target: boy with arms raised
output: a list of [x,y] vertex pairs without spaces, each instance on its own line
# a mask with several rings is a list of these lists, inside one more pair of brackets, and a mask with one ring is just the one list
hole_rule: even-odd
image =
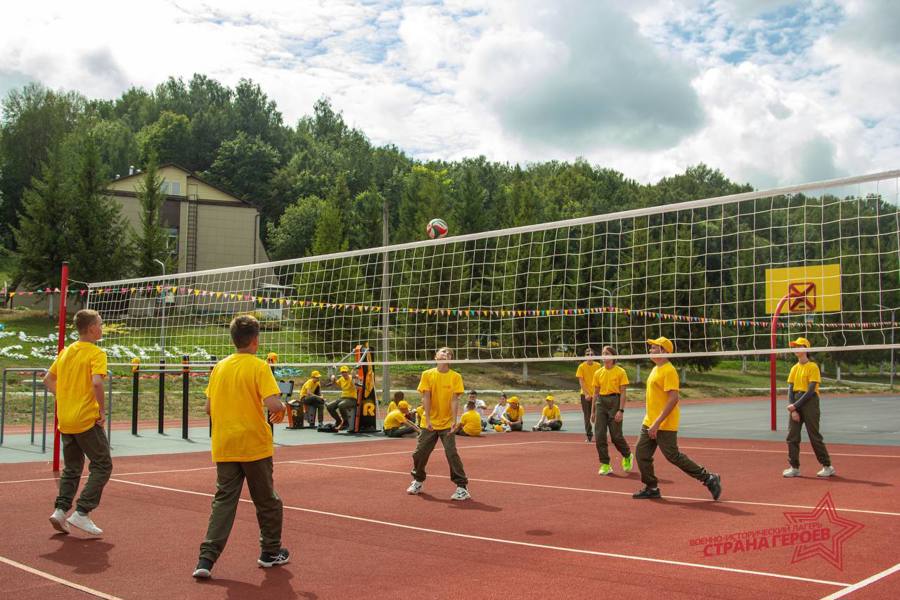
[[272,422],[280,421],[287,407],[279,400],[280,390],[269,366],[255,355],[259,346],[259,322],[249,314],[233,318],[230,327],[231,337],[237,351],[214,366],[209,378],[206,408],[212,422],[211,449],[217,472],[216,492],[213,500],[206,538],[200,547],[200,558],[192,576],[202,579],[209,578],[213,565],[224,549],[233,524],[243,484],[246,479],[260,528],[261,552],[257,564],[265,568],[288,563],[289,551],[281,546],[283,504],[273,485],[273,447],[272,432],[266,420],[264,409],[268,409]]

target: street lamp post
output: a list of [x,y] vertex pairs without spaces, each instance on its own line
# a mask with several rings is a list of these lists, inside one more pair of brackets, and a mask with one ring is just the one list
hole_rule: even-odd
[[890,311],[891,315],[891,340],[890,363],[890,391],[894,391],[894,373],[895,369],[894,356],[894,340],[895,320],[895,312],[898,308],[888,308],[879,304],[877,306],[882,309]]
[[[162,312],[161,333],[160,343],[161,351],[160,359],[163,360],[165,357],[165,335],[166,315],[167,293],[164,286],[161,297],[162,303],[161,308]],[[166,271],[165,263],[158,259],[153,259],[155,263],[160,265],[163,277],[165,279]]]

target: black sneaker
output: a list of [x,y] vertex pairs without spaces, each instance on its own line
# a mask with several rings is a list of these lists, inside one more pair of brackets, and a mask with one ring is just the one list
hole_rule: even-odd
[[211,570],[214,563],[210,560],[206,558],[200,558],[198,562],[197,566],[193,572],[192,577],[199,579],[207,579],[211,577]]
[[721,486],[721,477],[717,474],[711,473],[707,478],[704,484],[709,490],[714,500],[718,500],[721,494],[722,489]]
[[261,552],[260,556],[257,562],[260,567],[267,568],[288,563],[289,561],[289,551],[285,548],[281,548],[276,553]]
[[661,494],[659,488],[650,488],[645,486],[644,488],[637,492],[632,495],[633,499],[656,499],[661,498]]

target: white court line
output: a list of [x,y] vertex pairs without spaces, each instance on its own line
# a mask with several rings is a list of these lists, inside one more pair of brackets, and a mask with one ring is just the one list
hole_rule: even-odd
[[[743,448],[732,448],[699,446],[683,446],[679,444],[679,448],[699,450],[711,450],[735,452],[769,453],[780,454],[786,454],[786,450],[753,449]],[[861,454],[855,453],[839,453],[829,452],[830,456],[854,457],[869,458],[883,458],[900,459],[900,455]],[[543,440],[536,443],[555,444],[561,444],[584,445],[586,442],[575,442],[551,440]],[[815,453],[808,451],[801,451],[802,454],[812,455]],[[692,440],[698,438],[688,438]]]
[[855,591],[867,586],[896,572],[900,571],[900,563],[899,563],[885,570],[844,589],[822,598],[821,600],[835,600],[843,597]]
[[[487,479],[470,478],[469,481],[549,489],[616,495],[632,496],[631,492],[562,486]],[[288,463],[367,471],[401,475],[409,475],[408,471],[396,471],[357,466],[332,464],[313,462],[306,462],[302,460],[288,461]],[[781,508],[804,509],[814,509],[816,506],[797,505],[736,500],[718,500],[719,504],[735,504]],[[886,516],[900,516],[899,512],[875,511],[871,510],[836,507],[839,511]],[[672,496],[666,495],[663,499],[669,499],[705,502],[711,502],[710,498],[703,498]],[[450,479],[444,475],[428,475],[432,477]]]
[[[350,455],[312,458],[301,460],[308,461],[331,460],[353,458],[362,458],[403,454],[412,454],[412,449],[398,451]],[[204,467],[146,471],[119,473],[112,473],[116,476],[146,475],[188,472],[216,469],[215,465]],[[537,440],[527,442],[499,443],[465,446],[465,448],[480,448],[537,444],[546,443],[542,441]],[[45,478],[39,478],[18,480],[0,481],[0,485],[5,484],[30,483],[37,482],[57,481],[59,477],[49,477]],[[293,463],[295,460],[274,461],[275,465]],[[81,478],[85,479],[90,475],[84,474]]]
[[[521,541],[467,534],[443,530],[421,527],[351,515],[285,505],[284,509],[391,527],[440,535],[489,542],[586,555],[596,556],[702,569],[732,573],[752,575],[826,585],[845,587],[851,584],[766,572],[654,558],[558,546],[554,546]],[[206,497],[213,497],[213,494],[130,481],[113,478],[109,481],[125,484]],[[251,500],[241,498],[241,502],[252,503]]]
[[96,590],[50,574],[17,562],[7,558],[0,556],[0,562],[48,580],[106,600],[122,600],[121,598]]

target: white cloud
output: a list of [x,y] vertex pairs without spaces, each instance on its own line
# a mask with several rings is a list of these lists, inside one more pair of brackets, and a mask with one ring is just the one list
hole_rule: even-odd
[[655,180],[702,161],[719,168],[733,179],[768,185],[897,167],[900,162],[900,39],[896,34],[900,13],[892,0],[663,0],[558,2],[449,0],[441,4],[390,1],[361,4],[347,0],[288,2],[196,1],[172,0],[141,7],[107,1],[92,4],[93,10],[61,1],[10,4],[0,22],[0,93],[32,79],[54,88],[75,89],[90,97],[114,98],[131,85],[151,88],[171,75],[188,78],[198,71],[233,86],[242,76],[254,79],[277,103],[289,124],[308,112],[317,98],[328,95],[349,122],[365,131],[375,143],[394,143],[421,158],[458,158],[480,153],[499,161],[571,160],[579,155],[642,181]]

